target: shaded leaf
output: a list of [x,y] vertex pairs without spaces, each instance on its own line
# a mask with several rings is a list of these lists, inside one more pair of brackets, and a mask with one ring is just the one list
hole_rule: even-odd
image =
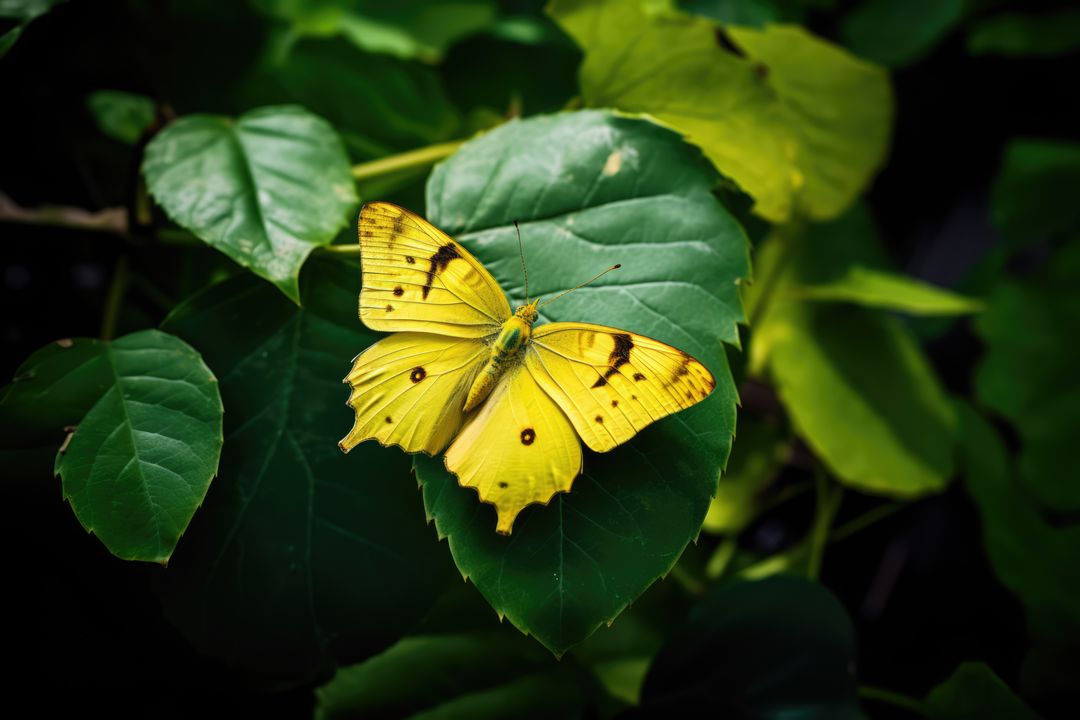
[[15,44],[27,26],[34,20],[66,0],[0,0],[0,18],[12,20],[18,23],[0,35],[0,57],[4,56]]
[[712,590],[694,609],[683,626],[672,634],[653,662],[643,687],[641,707],[630,717],[670,717],[694,714],[704,707],[724,718],[859,718],[854,672],[855,646],[854,629],[841,604],[821,585],[793,576],[778,576],[760,581],[723,585]]
[[843,19],[842,32],[846,45],[859,56],[889,67],[902,67],[912,64],[927,53],[952,30],[963,17],[967,3],[963,0],[864,0]]
[[1002,166],[994,184],[992,196],[992,220],[1004,238],[1007,252],[1080,236],[1080,206],[1074,201],[1080,194],[1080,143],[1037,139],[1017,139],[1008,144],[1002,159]]
[[428,217],[475,253],[516,303],[524,297],[515,221],[519,219],[533,296],[547,296],[575,285],[596,270],[622,261],[623,268],[541,310],[543,321],[579,320],[619,327],[659,339],[694,355],[712,370],[719,386],[708,400],[652,426],[609,454],[586,454],[583,473],[569,494],[556,496],[549,506],[525,508],[509,538],[495,534],[495,511],[457,483],[439,460],[417,457],[415,467],[424,488],[425,504],[441,535],[447,537],[457,565],[499,613],[559,654],[611,619],[672,566],[699,529],[727,455],[734,424],[735,390],[721,342],[737,343],[736,324],[742,316],[735,282],[747,275],[746,240],[739,226],[709,192],[716,178],[699,154],[673,133],[654,124],[600,112],[578,112],[509,123],[467,144],[434,172],[428,184]]
[[618,0],[554,0],[549,11],[586,51],[580,77],[583,95],[588,105],[647,113],[677,129],[702,148],[718,169],[755,199],[754,212],[776,223],[798,214],[821,220],[841,214],[856,198],[885,159],[892,118],[892,97],[885,72],[796,27],[771,25],[763,30],[729,27],[723,33],[740,54],[733,53],[718,42],[716,26],[708,20],[665,12],[649,14],[637,3]]
[[978,662],[967,662],[959,665],[950,677],[931,691],[926,698],[928,716],[934,720],[981,720],[987,718],[1002,720],[1038,720],[1039,716],[1028,707],[986,664]]
[[336,439],[352,420],[342,380],[351,358],[375,340],[355,315],[361,275],[354,265],[313,259],[302,278],[304,308],[297,307],[270,286],[244,274],[205,290],[173,311],[164,326],[205,350],[207,362],[219,376],[227,412],[221,474],[160,587],[164,610],[197,649],[258,676],[260,682],[279,686],[308,682],[331,671],[336,663],[354,662],[394,642],[426,612],[452,572],[444,551],[423,521],[420,498],[408,470],[408,459],[397,451],[366,443],[346,458],[336,446]]
[[277,285],[290,298],[299,302],[298,276],[301,265],[314,247],[329,243],[346,222],[346,215],[357,201],[348,161],[338,137],[325,121],[298,107],[282,106],[256,109],[235,120],[219,116],[193,115],[179,119],[160,133],[147,145],[142,169],[150,191],[173,220],[242,265]]
[[363,663],[339,670],[331,682],[318,689],[316,717],[328,720],[340,718],[540,718],[580,716],[602,696],[581,667],[570,658],[560,663],[530,641],[502,632],[407,637],[383,653]]
[[153,100],[142,95],[112,90],[101,90],[93,93],[87,98],[87,104],[99,127],[103,133],[121,142],[132,145],[138,142],[155,118],[155,105]]
[[60,446],[67,428],[73,431],[64,451],[57,455],[55,467],[63,482],[63,492],[83,526],[98,537],[114,555],[124,559],[166,563],[203,499],[217,468],[222,445],[222,406],[216,380],[196,351],[178,338],[155,330],[137,332],[111,342],[88,339],[65,340],[43,347],[24,362],[0,401],[14,444]]
[[1068,8],[1060,10],[1035,14],[1004,13],[988,17],[976,24],[968,34],[967,45],[968,51],[975,55],[993,54],[1018,57],[1031,56],[1049,57],[1062,55],[1080,47],[1080,9]]
[[1080,278],[1080,246],[1073,244],[1063,249],[1039,276],[1023,281],[1000,282],[988,299],[988,309],[976,320],[976,330],[986,343],[987,350],[975,377],[976,396],[982,401],[1014,422],[1021,439],[1020,473],[1026,487],[1045,505],[1063,511],[1080,510],[1080,463],[1074,449],[1073,430],[1080,422],[1080,387],[1075,370],[1080,360],[1080,345],[1073,330],[1080,325],[1080,298],[1075,291]]
[[361,161],[449,139],[459,128],[461,120],[449,102],[433,69],[414,62],[363,52],[343,39],[304,39],[291,45],[283,58],[265,63],[256,70],[245,87],[251,105],[295,102],[330,122],[341,137],[354,161]]
[[362,50],[434,62],[457,40],[493,24],[497,15],[493,0],[460,0],[432,3],[427,0],[399,0],[389,3],[367,0],[259,0],[256,5],[269,14],[289,22],[293,35],[322,37],[342,35]]

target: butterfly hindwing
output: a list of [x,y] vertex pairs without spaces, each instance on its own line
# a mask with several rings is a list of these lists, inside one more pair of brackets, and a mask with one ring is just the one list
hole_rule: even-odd
[[708,396],[715,386],[714,378],[701,363],[680,350],[641,335],[599,325],[559,322],[536,328],[526,353],[526,366],[538,384],[563,410],[586,445],[597,452],[605,452],[628,440],[652,422],[693,405]]
[[338,445],[346,452],[365,439],[376,439],[384,445],[398,445],[408,452],[438,453],[447,446],[461,427],[466,393],[488,355],[487,345],[480,340],[419,333],[394,333],[375,343],[357,357],[345,381],[352,387],[348,405],[355,411],[354,427]]
[[517,364],[503,376],[490,395],[470,419],[445,454],[445,466],[457,476],[460,484],[477,490],[482,501],[494,504],[498,514],[497,532],[508,535],[520,510],[531,503],[547,503],[555,493],[569,491],[582,466],[582,452],[578,438],[565,414],[539,386],[522,364]]
[[361,210],[359,230],[362,260],[362,288],[360,296],[360,317],[367,326],[375,330],[391,332],[408,331],[432,333],[457,337],[483,337],[498,331],[499,327],[510,315],[510,308],[499,285],[485,268],[460,244],[422,218],[393,204],[372,201]]

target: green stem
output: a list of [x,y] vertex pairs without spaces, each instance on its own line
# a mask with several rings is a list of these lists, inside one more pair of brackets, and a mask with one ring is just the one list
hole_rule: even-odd
[[460,140],[437,144],[355,165],[352,169],[353,178],[360,181],[397,172],[431,165],[454,153],[465,141]]
[[926,703],[915,698],[881,688],[865,685],[860,685],[857,691],[859,697],[864,699],[882,703],[906,710],[921,717],[929,717],[929,709]]
[[359,255],[362,247],[358,244],[338,244],[336,245],[330,245],[322,246],[318,249],[324,252],[346,255]]
[[838,485],[834,490],[820,464],[816,464],[814,474],[816,499],[815,514],[809,540],[809,555],[807,569],[808,578],[816,580],[819,576],[825,549],[828,543],[829,531],[842,497],[842,490]]
[[830,538],[830,544],[842,540],[888,517],[909,506],[902,503],[889,503],[877,507],[851,520],[835,529]]
[[693,595],[700,595],[704,593],[706,588],[703,582],[702,582],[682,566],[677,564],[673,567],[668,576],[682,586],[688,592]]
[[736,553],[738,543],[734,536],[725,536],[721,541],[717,548],[706,564],[705,573],[707,578],[714,580],[720,578],[724,573]]
[[128,262],[126,256],[121,255],[116,263],[112,280],[108,292],[102,318],[101,335],[103,340],[111,340],[115,334],[117,319],[121,302],[128,285]]

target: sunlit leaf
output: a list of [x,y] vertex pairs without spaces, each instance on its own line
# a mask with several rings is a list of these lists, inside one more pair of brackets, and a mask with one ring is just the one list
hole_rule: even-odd
[[612,453],[585,455],[584,471],[569,494],[556,496],[549,506],[525,508],[509,538],[495,534],[495,511],[449,476],[440,459],[416,458],[427,509],[442,536],[447,536],[456,564],[500,614],[559,654],[611,619],[673,565],[688,542],[696,537],[727,455],[734,426],[735,390],[721,342],[735,343],[742,313],[735,283],[748,274],[745,235],[710,192],[716,176],[696,151],[669,130],[647,122],[594,111],[538,117],[505,125],[469,143],[436,170],[428,184],[428,217],[476,254],[516,303],[524,297],[515,221],[519,220],[533,297],[570,288],[593,272],[621,261],[623,268],[543,309],[542,320],[581,320],[627,329],[667,342],[695,356],[711,369],[719,385],[708,400],[652,426]]
[[56,471],[62,478],[64,495],[87,531],[96,535],[114,555],[124,559],[166,563],[201,503],[216,472],[222,445],[222,406],[216,380],[195,350],[174,336],[151,330],[134,333],[110,342],[87,339],[65,340],[43,347],[24,362],[0,400],[5,416],[19,420],[13,429],[22,444],[33,445],[51,440],[54,448],[59,448],[67,430],[72,435],[56,458]]
[[709,20],[666,12],[648,13],[639,3],[620,0],[555,0],[549,7],[553,16],[586,51],[581,71],[582,94],[589,105],[650,114],[679,131],[700,146],[720,171],[734,180],[755,200],[754,212],[771,221],[784,221],[796,213],[819,219],[837,216],[853,202],[885,159],[891,126],[892,100],[886,73],[795,26],[769,25],[763,30],[731,27],[724,29],[726,44],[718,41],[717,27]]
[[738,533],[755,518],[766,489],[784,463],[787,453],[787,442],[776,424],[744,417],[739,422],[737,435],[733,444],[731,458],[710,506],[703,524],[703,530],[714,533]]
[[791,284],[785,291],[785,296],[797,299],[842,302],[849,302],[867,307],[894,310],[915,315],[955,315],[979,312],[984,306],[980,301],[895,273],[854,265],[847,268],[846,272],[835,280],[826,283],[811,285]]
[[147,146],[142,169],[150,191],[173,220],[242,265],[277,285],[290,298],[299,302],[298,273],[305,259],[316,246],[329,243],[344,225],[357,200],[348,160],[338,136],[325,121],[298,107],[284,106],[256,109],[236,119],[206,115],[182,117],[160,133]]

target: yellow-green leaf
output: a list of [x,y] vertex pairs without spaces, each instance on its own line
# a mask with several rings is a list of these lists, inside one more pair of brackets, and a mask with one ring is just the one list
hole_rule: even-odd
[[724,48],[714,22],[665,10],[653,13],[627,0],[554,0],[548,10],[586,52],[580,75],[583,96],[589,105],[649,114],[677,129],[702,148],[719,170],[733,179],[755,200],[754,212],[777,223],[797,214],[825,220],[841,213],[861,192],[885,158],[892,121],[892,97],[886,72],[795,26],[768,25],[763,29],[725,28],[721,37],[738,51]]

